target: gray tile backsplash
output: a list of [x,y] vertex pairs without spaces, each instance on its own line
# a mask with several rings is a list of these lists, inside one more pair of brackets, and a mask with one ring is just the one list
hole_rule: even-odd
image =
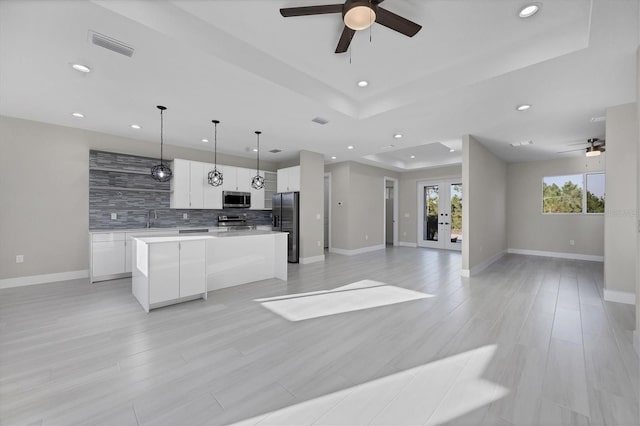
[[[91,230],[145,228],[150,217],[152,228],[216,226],[218,215],[246,215],[248,224],[267,225],[271,223],[271,210],[226,209],[222,210],[170,209],[169,183],[158,183],[151,178],[149,170],[151,166],[157,163],[157,159],[91,150],[90,155],[89,204],[89,226]],[[117,219],[111,220],[111,213],[117,214]],[[182,218],[185,213],[189,219]]]

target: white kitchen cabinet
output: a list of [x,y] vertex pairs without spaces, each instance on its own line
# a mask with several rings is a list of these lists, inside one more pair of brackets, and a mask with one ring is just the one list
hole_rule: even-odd
[[290,167],[277,170],[277,192],[289,192],[300,191],[300,166]]
[[251,188],[251,179],[255,174],[255,170],[245,168],[230,166],[223,166],[223,184],[222,186],[224,191],[229,191],[250,192]]
[[199,209],[203,208],[204,185],[203,187],[204,164],[199,162],[180,159],[175,159],[172,164],[173,175],[171,181],[170,208],[190,209],[189,208]]
[[237,191],[244,192],[251,192],[251,181],[253,177],[256,173],[256,169],[250,169],[237,167],[236,169],[237,175]]
[[178,299],[180,292],[180,275],[179,252],[179,243],[169,243],[155,244],[150,246],[148,252],[149,257],[148,270],[149,281],[150,283],[148,290],[149,298],[149,304],[153,304],[170,300]]
[[222,187],[223,191],[238,191],[237,186],[237,167],[232,166],[224,166],[220,166],[223,173],[223,182]]
[[123,274],[126,272],[125,258],[126,248],[125,249],[126,242],[124,233],[114,232],[116,233],[97,233],[92,235],[91,248],[91,281],[93,282],[113,278],[114,275]]
[[206,292],[206,244],[205,240],[198,240],[196,241],[183,241],[179,243],[180,249],[179,297],[185,297]]
[[[223,185],[215,187],[210,185],[208,182],[208,173],[214,170],[214,164],[204,163],[203,168],[203,209],[223,209],[223,199],[222,197]],[[224,178],[224,173],[222,170],[220,165],[218,165],[218,170],[223,172],[223,180]]]
[[189,208],[196,209],[203,209],[204,182],[203,176],[204,174],[204,164],[200,162],[190,161],[190,203]]
[[153,230],[145,231],[125,232],[125,273],[132,273],[132,248],[134,243],[133,238],[138,237],[160,235],[178,235],[178,231],[169,229],[155,229]]
[[170,183],[170,187],[171,191],[170,196],[170,208],[189,208],[190,200],[190,186],[191,182],[190,171],[190,160],[175,159],[171,166],[173,174]]
[[201,297],[207,299],[206,246],[206,238],[192,237],[168,237],[138,237],[134,239],[134,247],[135,263],[133,269],[132,292],[147,312],[151,309]]

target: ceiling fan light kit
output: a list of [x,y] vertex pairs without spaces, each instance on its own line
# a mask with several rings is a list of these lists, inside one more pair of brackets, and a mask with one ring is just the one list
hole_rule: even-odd
[[405,35],[408,37],[412,37],[419,32],[422,26],[404,18],[379,6],[385,0],[348,0],[344,4],[340,4],[294,7],[288,8],[281,8],[280,12],[283,17],[308,16],[313,15],[341,13],[343,19],[344,27],[336,48],[335,53],[343,53],[347,52],[352,39],[356,31],[362,30],[370,27],[374,22]]
[[361,1],[359,2],[351,2],[348,9],[346,3],[343,14],[343,19],[345,26],[356,31],[365,29],[371,26],[375,21],[376,17],[376,13],[369,1]]

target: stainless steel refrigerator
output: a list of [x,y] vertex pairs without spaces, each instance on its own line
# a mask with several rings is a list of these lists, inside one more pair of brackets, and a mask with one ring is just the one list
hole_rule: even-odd
[[275,231],[288,232],[288,263],[299,263],[299,192],[275,193],[272,199],[272,229]]

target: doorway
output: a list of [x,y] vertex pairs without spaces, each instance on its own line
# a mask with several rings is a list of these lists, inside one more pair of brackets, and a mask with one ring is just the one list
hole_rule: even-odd
[[324,248],[329,250],[331,246],[330,242],[331,232],[331,208],[330,210],[331,202],[331,173],[325,173],[324,178]]
[[397,219],[398,215],[398,179],[394,178],[386,177],[384,179],[384,221],[383,234],[386,245],[398,246],[398,223]]
[[457,250],[461,251],[463,238],[462,229],[462,209],[463,195],[461,179],[454,180],[427,182],[418,182],[417,194],[418,200],[418,233],[417,238],[418,246],[423,247]]

